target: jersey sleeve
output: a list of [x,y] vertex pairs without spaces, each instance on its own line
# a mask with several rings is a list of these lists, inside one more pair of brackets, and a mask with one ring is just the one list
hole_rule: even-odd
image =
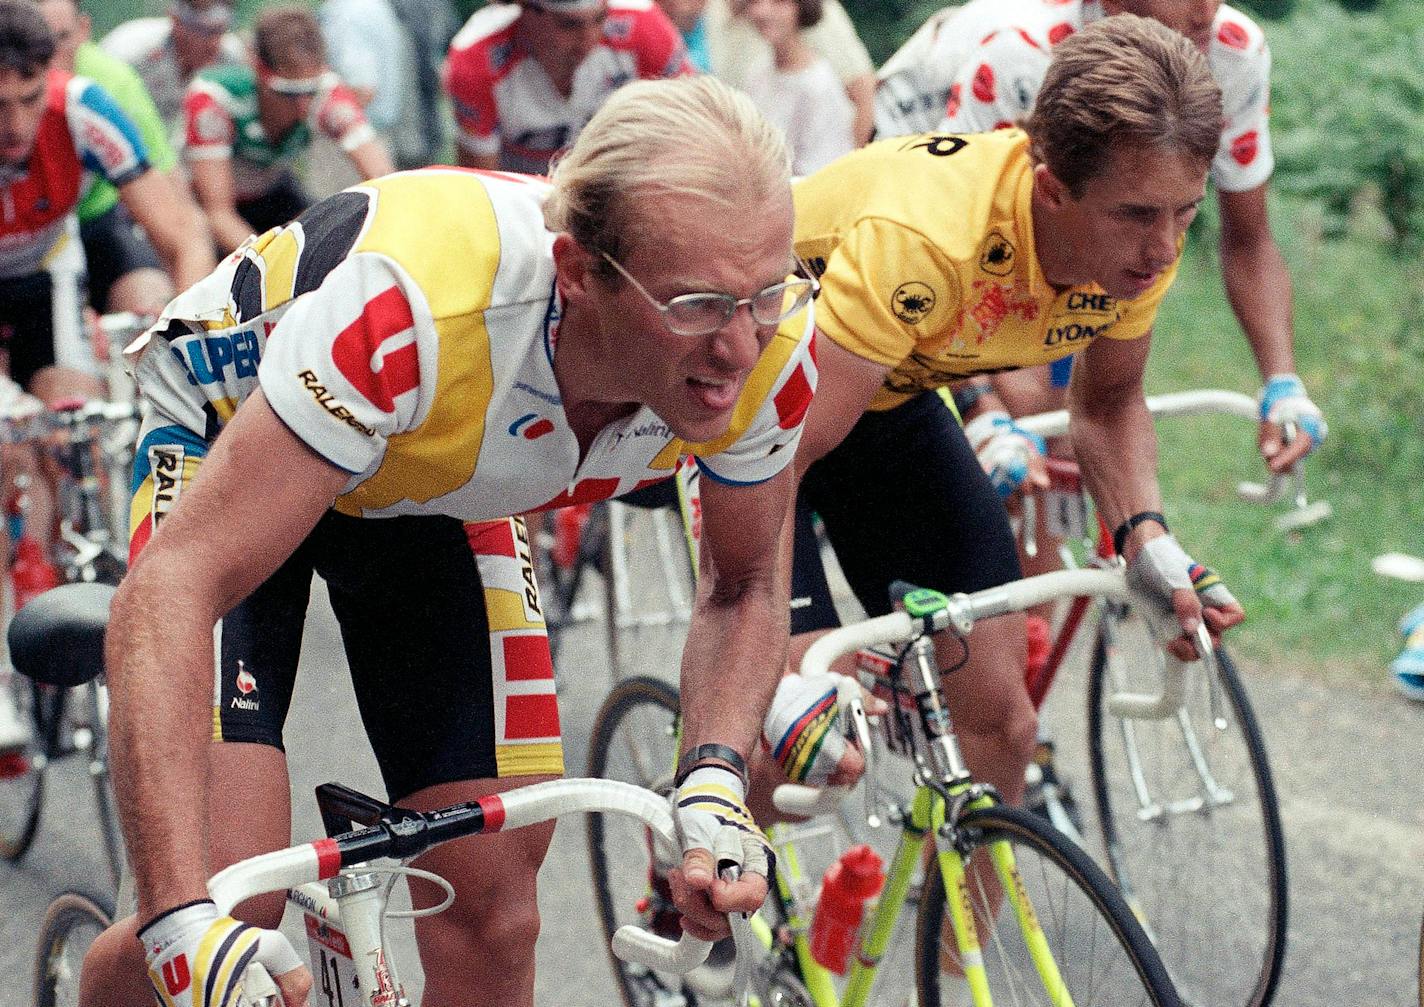
[[260,386],[275,412],[302,441],[333,464],[352,473],[374,472],[390,437],[416,427],[428,413],[436,384],[438,340],[425,298],[407,273],[386,257],[372,253],[349,255],[315,290],[298,298],[270,331],[258,374]]
[[[920,346],[936,342],[960,325],[962,296],[956,269],[928,238],[899,224],[878,217],[859,221],[828,257],[816,306],[818,329],[842,348],[868,360],[893,367]],[[804,258],[811,251],[797,248]]]
[[692,447],[700,468],[709,478],[722,483],[742,485],[763,482],[780,473],[791,461],[801,438],[805,416],[815,391],[818,375],[815,359],[815,319],[813,306],[782,325],[749,379],[737,411],[746,408],[751,415],[750,422],[733,420],[734,440]]
[[199,78],[190,85],[184,97],[182,107],[183,131],[183,154],[186,159],[226,159],[232,156],[235,126],[231,114],[222,100],[218,86]]
[[352,151],[373,139],[375,134],[354,91],[342,81],[336,81],[323,92],[315,113],[317,128],[347,153]]
[[1274,168],[1269,129],[1269,112],[1271,56],[1264,35],[1255,24],[1223,7],[1217,23],[1211,52],[1213,69],[1222,89],[1225,124],[1219,149],[1211,169],[1212,180],[1222,191],[1239,192],[1256,188],[1268,180]]
[[79,157],[85,169],[102,177],[116,187],[120,187],[137,178],[151,167],[148,151],[137,128],[111,95],[95,82],[77,76],[68,82],[66,97],[66,117]]
[[983,132],[1023,125],[1029,117],[1050,60],[1048,48],[1023,29],[1009,28],[993,32],[966,59],[950,86],[939,131],[957,133]]
[[[640,79],[660,79],[689,75],[695,72],[681,35],[658,4],[652,3],[647,9],[626,14],[631,18],[631,41],[635,52],[638,72]],[[616,25],[605,30],[617,32]]]
[[1132,340],[1148,334],[1153,328],[1160,304],[1175,278],[1181,261],[1179,249],[1179,258],[1170,265],[1149,289],[1138,297],[1123,303],[1123,311],[1118,320],[1103,333],[1104,337],[1119,340]]
[[499,152],[498,115],[494,92],[494,80],[492,74],[481,71],[486,52],[482,47],[475,45],[468,48],[451,50],[443,72],[445,89],[451,100],[458,131],[458,142],[468,153],[478,156],[491,156]]

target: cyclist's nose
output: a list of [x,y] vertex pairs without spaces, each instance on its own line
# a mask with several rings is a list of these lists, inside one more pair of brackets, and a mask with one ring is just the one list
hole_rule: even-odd
[[769,328],[758,324],[752,316],[749,304],[742,304],[737,307],[729,321],[712,336],[712,355],[719,366],[728,371],[749,370],[759,357],[763,344],[763,330]]

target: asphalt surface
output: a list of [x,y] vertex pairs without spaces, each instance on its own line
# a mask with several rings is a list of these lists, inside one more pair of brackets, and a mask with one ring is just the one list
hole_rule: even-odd
[[[1424,748],[1424,709],[1384,692],[1329,690],[1301,679],[1262,676],[1242,669],[1266,734],[1281,798],[1289,850],[1291,917],[1285,975],[1275,1003],[1292,1007],[1414,1007],[1421,909],[1424,905],[1424,810],[1420,753]],[[55,780],[38,843],[19,865],[0,864],[0,966],[11,979],[0,991],[0,1007],[27,1006],[34,939],[48,899],[63,888],[104,891],[105,875],[87,785],[78,766],[62,765],[53,772]],[[297,839],[320,835],[310,787],[328,778],[379,792],[373,760],[359,735],[339,642],[321,590],[315,592],[294,716],[313,728],[288,732],[291,762],[300,769],[293,786]],[[582,822],[561,822],[541,878],[543,929],[538,946],[537,1004],[580,1006],[618,1002],[594,912]],[[567,766],[583,767],[591,719],[610,681],[599,625],[574,629],[560,673]],[[1061,736],[1082,729],[1077,686],[1069,680],[1051,696],[1046,716]],[[418,999],[420,976],[408,932],[393,924],[395,955],[408,990]],[[903,991],[879,1001],[900,1007]],[[298,935],[290,912],[286,926]]]

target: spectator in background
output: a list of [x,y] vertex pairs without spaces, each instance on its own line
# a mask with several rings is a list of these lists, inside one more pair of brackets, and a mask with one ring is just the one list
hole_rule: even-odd
[[[367,120],[400,169],[425,166],[426,144],[419,120],[414,47],[408,32],[396,13],[390,0],[325,0],[316,11],[331,68],[342,79],[363,106]],[[305,187],[317,201],[362,180],[354,165],[334,139],[318,129],[313,136],[304,174]]]
[[[156,315],[171,298],[175,289],[150,241],[121,202],[115,185],[94,174],[77,207],[81,238],[87,263],[89,301],[96,310]],[[174,172],[176,161],[163,120],[135,71],[126,63],[104,52],[91,39],[91,21],[75,0],[40,0],[38,5],[55,38],[55,54],[50,67],[96,81],[116,102],[138,131],[153,169],[168,176],[178,197],[188,201],[187,183]],[[197,229],[204,226],[196,208],[190,201],[182,210]]]
[[829,62],[812,50],[803,33],[822,19],[823,0],[750,0],[744,13],[772,50],[773,61],[752,69],[744,87],[765,117],[786,133],[792,157],[792,174],[806,176],[857,147],[853,133],[854,109]]
[[[867,142],[873,133],[876,78],[870,57],[853,24],[839,0],[823,0],[823,16],[817,24],[806,31],[806,41],[815,52],[829,62],[855,109],[853,135],[857,145]],[[704,16],[713,73],[729,84],[745,89],[749,75],[773,61],[768,45],[744,14],[750,0],[707,0]]]
[[415,99],[413,127],[421,142],[419,149],[413,147],[403,155],[412,163],[432,164],[446,160],[445,110],[441,77],[448,46],[458,27],[458,22],[449,0],[392,0],[393,9],[401,21],[412,44]]
[[1424,702],[1424,603],[1409,611],[1400,621],[1399,629],[1405,640],[1403,649],[1390,666],[1397,686],[1403,695],[1413,700]]
[[681,36],[661,8],[644,0],[523,0],[516,4],[492,4],[476,11],[453,40],[446,67],[445,86],[452,100],[459,129],[457,160],[460,165],[545,175],[552,157],[572,144],[582,128],[613,91],[631,80],[673,77],[693,72]]
[[246,60],[245,46],[231,31],[233,12],[230,0],[172,0],[167,16],[135,19],[117,26],[99,43],[105,51],[129,64],[139,75],[170,130],[176,133],[180,123],[183,99],[189,84],[198,71],[212,64],[243,65]]
[[711,66],[705,14],[708,0],[657,0],[658,4],[682,35],[692,65],[700,73],[711,73]]
[[293,172],[294,164],[311,143],[311,120],[340,146],[364,180],[393,172],[389,154],[371,128],[355,95],[326,67],[324,43],[314,15],[304,6],[283,6],[264,9],[254,24],[254,55],[241,66],[215,66],[199,72],[189,88],[183,106],[185,127],[184,154],[198,201],[206,213],[220,252],[231,252],[253,232],[263,232],[298,216],[312,202]]

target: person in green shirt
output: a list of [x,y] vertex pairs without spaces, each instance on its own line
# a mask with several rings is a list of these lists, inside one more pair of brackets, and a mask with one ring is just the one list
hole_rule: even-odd
[[[112,312],[130,311],[142,315],[156,315],[174,294],[173,284],[150,241],[121,204],[114,185],[95,177],[83,195],[77,209],[88,272],[89,300],[96,310]],[[137,73],[124,62],[105,53],[91,38],[91,19],[79,8],[79,0],[42,0],[38,5],[56,38],[54,68],[94,80],[112,96],[139,130],[154,169],[173,177],[186,205],[173,210],[189,215],[202,235],[207,227],[189,194],[186,182],[175,171],[177,160],[162,118]]]

